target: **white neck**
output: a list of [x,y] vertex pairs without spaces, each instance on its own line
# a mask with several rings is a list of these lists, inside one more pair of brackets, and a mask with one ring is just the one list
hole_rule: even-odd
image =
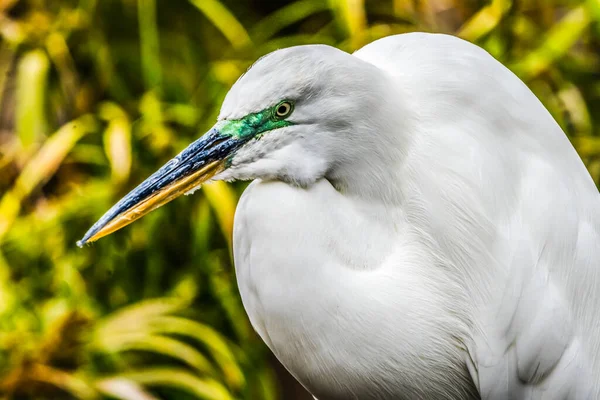
[[411,114],[405,104],[398,104],[401,100],[391,101],[380,100],[377,109],[377,113],[353,125],[348,133],[353,139],[341,145],[347,146],[341,150],[344,161],[339,162],[326,174],[326,178],[343,194],[370,202],[380,203],[388,207],[399,207],[405,202],[408,194],[406,186],[409,167],[408,159],[411,153],[416,136],[407,134],[414,131]]

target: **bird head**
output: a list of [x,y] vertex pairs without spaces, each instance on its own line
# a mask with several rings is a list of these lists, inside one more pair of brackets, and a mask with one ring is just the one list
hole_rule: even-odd
[[242,75],[227,94],[215,125],[118,202],[85,234],[79,245],[94,241],[127,225],[184,193],[192,192],[208,180],[225,180],[276,179],[305,188],[328,174],[333,176],[342,166],[351,164],[364,149],[371,143],[374,121],[389,120],[380,116],[386,112],[386,87],[390,85],[377,68],[343,51],[323,45],[293,47],[276,51],[260,59]]

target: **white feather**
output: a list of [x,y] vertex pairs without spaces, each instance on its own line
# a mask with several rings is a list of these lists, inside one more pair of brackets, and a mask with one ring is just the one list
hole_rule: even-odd
[[600,399],[600,200],[596,187],[568,139],[537,98],[518,78],[479,47],[446,35],[406,34],[378,40],[352,55],[324,46],[304,46],[278,51],[260,60],[238,81],[226,99],[220,117],[232,118],[262,109],[286,98],[298,99],[290,127],[274,130],[243,148],[219,179],[256,179],[244,193],[235,216],[234,253],[240,293],[253,326],[286,368],[318,399]]

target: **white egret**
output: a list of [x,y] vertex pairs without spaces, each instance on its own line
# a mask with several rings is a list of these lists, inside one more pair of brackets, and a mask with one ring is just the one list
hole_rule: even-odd
[[448,35],[411,33],[380,39],[350,55],[332,47],[315,45],[286,48],[263,57],[236,82],[225,99],[216,126],[117,203],[85,236],[80,244],[100,238],[209,179],[254,180],[240,199],[235,218],[234,253],[239,289],[252,325],[285,367],[318,399],[600,399],[600,197],[592,179],[565,134],[533,93],[512,73],[481,48]]

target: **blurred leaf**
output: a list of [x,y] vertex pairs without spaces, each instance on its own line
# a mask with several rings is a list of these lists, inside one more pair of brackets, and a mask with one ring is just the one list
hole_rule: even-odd
[[133,350],[151,352],[164,355],[180,361],[195,369],[198,373],[214,374],[213,368],[207,358],[191,346],[172,338],[150,334],[146,331],[140,329],[139,333],[111,335],[103,336],[97,343],[103,351],[114,352],[131,351]]
[[583,30],[586,29],[590,21],[589,13],[584,5],[581,5],[568,12],[546,35],[546,37],[541,46],[529,54],[521,61],[514,64],[511,68],[523,79],[528,80],[538,75],[544,71],[557,59],[565,55],[580,37]]
[[159,400],[158,398],[145,391],[140,385],[130,380],[117,377],[113,378],[103,379],[96,383],[96,386],[98,390],[107,395],[123,400]]
[[25,148],[29,148],[37,139],[44,137],[47,132],[46,105],[47,77],[48,79],[49,62],[45,53],[40,50],[33,50],[21,57],[18,65],[16,115],[17,132],[22,144]]
[[263,370],[259,372],[259,377],[261,384],[262,400],[276,400],[277,396],[273,388],[275,387],[276,381],[276,377],[271,370]]
[[5,11],[10,9],[18,0],[1,0],[0,3],[0,12],[5,12]]
[[104,133],[104,147],[111,166],[113,180],[116,184],[120,184],[128,179],[132,162],[131,133],[131,126],[127,115],[120,107],[115,104],[105,103],[99,113],[105,117],[109,122]]
[[70,52],[64,36],[55,32],[48,36],[46,43],[46,48],[49,55],[55,65],[60,77],[60,82],[65,99],[71,107],[75,106],[75,99],[78,85],[74,62],[70,54]]
[[188,303],[190,299],[166,298],[161,298],[157,299],[147,300],[123,308],[103,320],[98,326],[97,331],[97,335],[101,338],[115,333],[134,329],[140,326],[145,326],[145,322],[150,318],[156,317],[173,313],[185,307]]
[[149,322],[149,330],[155,333],[168,334],[175,334],[192,338],[205,345],[210,351],[212,356],[219,365],[230,385],[236,388],[238,388],[244,385],[244,376],[227,344],[218,333],[209,327],[185,318],[165,316],[157,318]]
[[583,157],[587,157],[596,155],[600,155],[600,137],[582,137],[574,139],[574,144],[578,151]]
[[0,108],[3,103],[3,98],[9,70],[12,65],[14,58],[15,54],[13,50],[8,46],[4,43],[0,43]]
[[166,122],[167,121],[174,122],[184,126],[191,127],[195,127],[198,122],[199,118],[199,111],[194,107],[189,105],[183,104],[174,104],[167,107],[164,112]]
[[395,16],[403,18],[414,18],[415,10],[415,0],[393,0],[393,12]]
[[159,37],[158,28],[156,22],[156,0],[138,0],[138,9],[141,55],[142,71],[147,89],[160,89],[162,78],[159,51]]
[[458,32],[458,36],[464,39],[474,42],[494,29],[509,10],[512,4],[512,0],[492,0],[491,4],[483,8],[479,11],[462,26]]
[[355,50],[359,48],[364,44],[364,38],[363,34],[366,27],[366,17],[364,0],[329,0],[331,7],[338,18],[343,23],[343,28],[346,32],[350,40],[350,46],[351,50]]
[[270,38],[283,29],[296,23],[304,19],[313,14],[330,9],[326,1],[304,0],[300,0],[282,7],[264,18],[253,27],[252,31],[252,35],[258,43]]
[[26,367],[24,370],[16,370],[14,375],[8,377],[0,383],[0,389],[5,392],[11,393],[20,388],[24,388],[30,385],[38,383],[44,383],[63,390],[78,399],[87,400],[87,399],[94,400],[98,398],[96,391],[84,381],[72,375],[56,369],[39,364],[34,364]]
[[236,205],[236,196],[232,189],[226,183],[217,181],[206,184],[202,187],[204,193],[216,215],[221,229],[225,238],[230,242],[232,237],[233,229],[233,221]]
[[574,126],[575,130],[578,135],[590,135],[592,132],[592,121],[581,91],[576,86],[569,84],[557,94],[564,107],[570,121]]
[[180,388],[194,395],[199,399],[216,400],[228,400],[233,398],[223,387],[214,380],[201,378],[195,376],[183,370],[174,368],[157,368],[153,369],[148,369],[137,372],[128,372],[120,374],[117,378],[129,380],[141,384],[151,386],[163,386]]
[[236,286],[222,268],[222,262],[217,256],[213,256],[207,261],[210,268],[210,285],[214,298],[218,301],[235,332],[237,339],[241,341],[247,341],[253,333],[247,321],[244,317],[244,311],[235,294]]
[[212,22],[230,42],[234,48],[241,48],[247,46],[251,43],[250,37],[243,26],[229,11],[226,7],[217,0],[190,0],[190,2],[204,14],[208,20]]
[[[586,0],[585,3],[586,6],[589,11],[592,18],[597,21],[600,22],[600,0]],[[600,27],[597,26],[597,32],[599,32]]]
[[65,125],[49,138],[23,169],[12,189],[5,194],[0,201],[0,240],[7,231],[20,211],[20,204],[22,200],[31,194],[33,190],[52,176],[58,168],[68,153],[82,136],[97,129],[96,120],[89,114]]
[[23,196],[30,194],[35,187],[49,179],[58,168],[68,153],[73,147],[84,135],[97,130],[97,123],[95,118],[89,114],[65,125],[54,134],[45,142],[37,153],[27,164],[23,169],[16,183],[15,188]]

